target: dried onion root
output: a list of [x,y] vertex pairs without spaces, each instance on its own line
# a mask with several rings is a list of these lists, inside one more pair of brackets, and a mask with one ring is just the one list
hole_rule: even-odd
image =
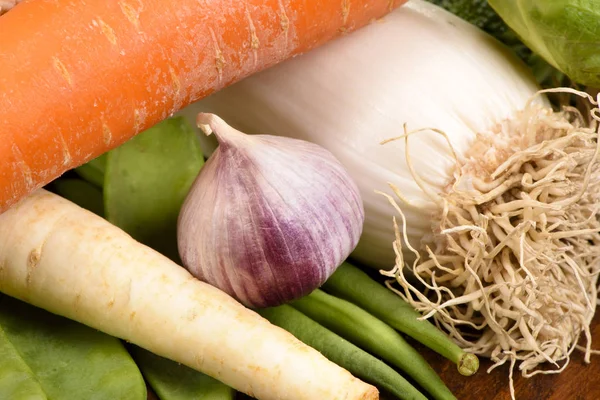
[[[588,99],[591,105],[589,123],[577,109],[565,108],[559,113],[531,102],[515,118],[498,125],[493,132],[481,134],[464,159],[457,162],[454,181],[438,199],[439,209],[433,219],[432,234],[424,238],[418,252],[407,240],[405,221],[400,205],[404,200],[398,188],[392,187],[399,200],[387,196],[402,218],[403,228],[394,223],[396,230],[396,268],[381,273],[394,279],[387,282],[389,287],[448,333],[465,350],[490,358],[494,363],[490,370],[509,361],[511,394],[514,399],[513,370],[517,363],[523,376],[562,372],[582,333],[586,336],[585,359],[589,363],[591,348],[590,324],[596,307],[597,280],[600,269],[600,168],[598,130],[598,102],[584,93],[569,91]],[[403,253],[404,246],[417,258],[409,262]],[[550,362],[550,368],[541,365]]]

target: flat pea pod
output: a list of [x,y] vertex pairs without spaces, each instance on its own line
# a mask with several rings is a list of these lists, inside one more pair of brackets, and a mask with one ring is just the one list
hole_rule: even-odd
[[102,193],[101,189],[89,182],[81,179],[75,179],[71,178],[67,179],[62,178],[54,181],[51,185],[52,190],[61,196],[73,202],[81,207],[93,212],[99,216],[103,216],[104,212]]
[[202,373],[190,368],[154,354],[136,346],[131,346],[130,351],[150,386],[161,400],[234,400],[236,391],[221,382]]
[[290,332],[300,340],[322,353],[326,358],[344,368],[357,377],[401,399],[408,400],[426,400],[425,396],[421,393],[396,371],[385,363],[336,334],[289,305],[283,305],[277,307],[257,310],[257,312],[272,323]]
[[408,335],[456,364],[459,372],[466,377],[472,375],[479,369],[479,362],[476,355],[465,352],[440,330],[428,321],[420,319],[422,315],[396,294],[374,280],[363,271],[348,263],[343,263],[325,283],[322,287],[324,291],[349,301],[365,310],[394,328]]
[[146,400],[146,387],[141,373],[121,342],[117,339],[78,323],[45,311],[4,295],[0,294],[0,373],[0,399],[23,400],[44,399],[55,400]]
[[177,244],[177,221],[180,209],[192,185],[204,163],[204,157],[196,133],[183,117],[166,119],[107,153],[104,181],[104,206],[106,219],[128,233],[135,239],[149,246],[179,263]]
[[74,170],[76,173],[86,181],[94,185],[99,188],[102,188],[104,184],[104,179],[106,167],[107,157],[107,153],[106,153],[82,165]]
[[432,395],[435,400],[452,400],[456,399],[437,374],[420,354],[395,330],[385,323],[359,307],[347,301],[328,294],[318,289],[308,295],[289,304],[322,325],[365,350],[407,373],[418,384]]

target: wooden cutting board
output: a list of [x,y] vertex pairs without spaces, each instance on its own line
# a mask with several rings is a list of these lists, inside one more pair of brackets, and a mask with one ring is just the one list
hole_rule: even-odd
[[[543,375],[537,375],[530,378],[523,378],[516,369],[514,374],[516,400],[600,400],[600,355],[591,355],[591,364],[586,364],[583,359],[583,353],[576,349],[573,353],[569,364],[561,374]],[[510,396],[508,376],[509,370],[508,366],[498,367],[488,374],[486,370],[493,364],[486,360],[481,360],[480,370],[473,377],[463,377],[458,373],[454,364],[446,361],[431,351],[413,343],[425,357],[440,375],[446,384],[459,400],[510,400]],[[592,325],[592,348],[600,348],[600,316],[597,312]]]

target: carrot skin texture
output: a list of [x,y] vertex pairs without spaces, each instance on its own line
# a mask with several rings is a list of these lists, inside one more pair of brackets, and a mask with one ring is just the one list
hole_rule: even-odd
[[376,389],[356,378],[283,330],[271,324],[221,291],[192,277],[186,270],[159,253],[137,242],[124,232],[100,217],[58,196],[41,189],[26,198],[0,216],[0,291],[29,303],[82,323],[205,373],[236,389],[259,399],[296,400],[324,399],[339,400],[373,400],[378,398]]
[[190,103],[245,77],[322,44],[344,32],[350,32],[385,14],[407,0],[328,0],[316,1],[294,0],[234,0],[212,1],[186,0],[127,0],[115,1],[37,0],[20,4],[0,19],[0,125],[2,129],[0,150],[0,213],[22,197],[52,180],[67,170],[80,165],[119,145],[136,134],[152,126]]

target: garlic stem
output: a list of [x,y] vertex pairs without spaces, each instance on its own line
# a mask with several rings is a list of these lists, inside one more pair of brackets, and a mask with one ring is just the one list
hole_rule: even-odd
[[221,145],[225,144],[231,146],[244,140],[250,137],[228,125],[223,119],[216,115],[211,113],[198,113],[196,121],[197,125],[203,132],[206,136],[215,135]]

